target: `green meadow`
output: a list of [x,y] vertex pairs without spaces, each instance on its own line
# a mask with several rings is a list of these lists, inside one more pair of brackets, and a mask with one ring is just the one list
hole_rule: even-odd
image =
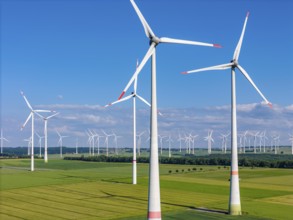
[[[0,189],[0,219],[10,220],[15,219],[101,219],[134,220],[146,219],[148,188],[148,164],[138,164],[138,185],[132,185],[132,165],[128,163],[104,163],[60,160],[50,158],[48,165],[39,159],[35,160],[36,171],[29,172],[30,160],[26,159],[0,159],[1,172]],[[286,220],[292,218],[293,200],[293,169],[250,168],[240,168],[240,175],[241,199],[243,216],[231,216],[227,214],[229,195],[229,168],[216,166],[170,165],[160,165],[160,178],[162,219],[233,219],[271,219]]]

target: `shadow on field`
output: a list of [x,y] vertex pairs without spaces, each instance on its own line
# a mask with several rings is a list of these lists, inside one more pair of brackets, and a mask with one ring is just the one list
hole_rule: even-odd
[[131,184],[132,186],[132,183],[131,182],[127,182],[128,178],[122,178],[118,179],[101,179],[101,181],[105,182],[116,183],[127,184]]
[[[206,208],[202,207],[198,207],[190,206],[179,204],[165,202],[161,202],[161,204],[169,205],[173,206],[180,207],[196,211],[203,212],[212,213],[223,214],[225,215],[229,213],[227,211],[211,209]],[[100,191],[109,197],[125,198],[127,199],[143,201],[147,202],[148,201],[147,199],[137,198],[137,197],[121,195],[109,193],[110,192]]]
[[197,207],[199,208],[194,207],[190,207],[190,209],[197,211],[204,212],[213,213],[224,214],[228,214],[228,213],[227,211],[217,210],[210,209],[202,207]]

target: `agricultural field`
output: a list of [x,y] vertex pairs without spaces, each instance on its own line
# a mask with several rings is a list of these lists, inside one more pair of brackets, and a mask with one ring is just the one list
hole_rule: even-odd
[[[17,219],[80,219],[85,220],[98,219],[135,220],[146,219],[148,188],[148,164],[138,164],[138,185],[132,185],[132,165],[128,163],[103,163],[63,160],[50,158],[48,165],[39,159],[35,160],[36,171],[29,172],[30,160],[26,159],[0,159],[1,172],[0,189],[0,219],[10,220]],[[220,166],[170,165],[164,164],[160,166],[160,179],[162,210],[162,219],[249,219],[255,220],[266,219],[290,219],[293,207],[293,169],[250,168],[240,168],[240,175],[241,199],[243,216],[227,216],[227,211],[229,195],[229,168]]]

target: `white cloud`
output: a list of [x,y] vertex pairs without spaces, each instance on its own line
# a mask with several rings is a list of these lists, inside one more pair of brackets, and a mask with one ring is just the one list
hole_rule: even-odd
[[[54,129],[59,129],[69,136],[67,141],[68,145],[74,146],[76,137],[83,138],[86,145],[86,139],[85,130],[89,129],[93,129],[100,133],[102,129],[109,132],[113,130],[119,135],[124,136],[118,141],[125,146],[132,146],[132,132],[133,127],[132,114],[132,107],[122,108],[124,107],[112,107],[106,109],[98,105],[53,104],[55,105],[49,105],[37,106],[40,108],[49,109],[53,109],[61,113],[50,120],[48,126],[50,132],[55,133]],[[207,130],[213,129],[216,144],[220,145],[220,141],[218,137],[220,133],[225,133],[230,130],[231,122],[231,112],[229,104],[222,106],[214,106],[203,108],[172,108],[160,109],[164,116],[158,116],[158,125],[159,133],[167,135],[178,136],[178,132],[183,133],[194,133],[199,134],[198,144],[205,147],[207,143],[203,141],[203,137],[207,135]],[[256,131],[262,131],[266,130],[268,135],[273,134],[280,134],[282,142],[288,144],[288,133],[292,133],[293,129],[293,105],[283,107],[276,105],[272,109],[265,105],[257,103],[245,104],[237,105],[237,112],[238,130],[239,132],[247,130]],[[30,129],[26,128],[24,132],[19,135],[19,129],[15,130],[23,123],[21,120],[8,118],[3,117],[4,128],[8,129],[10,138],[14,140],[10,144],[13,146],[24,145],[22,139],[30,135]],[[139,132],[148,130],[150,126],[150,112],[149,108],[141,108],[137,110],[137,129]],[[43,127],[43,120],[36,120],[36,130],[42,131]],[[52,134],[53,138],[57,138],[57,136]]]

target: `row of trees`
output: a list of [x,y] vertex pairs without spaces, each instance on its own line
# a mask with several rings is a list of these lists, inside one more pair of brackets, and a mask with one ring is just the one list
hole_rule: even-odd
[[[281,156],[267,155],[257,155],[257,157],[254,155],[239,155],[239,166],[248,167],[259,167],[282,168],[293,168],[293,155],[284,156],[280,157]],[[174,164],[197,165],[213,165],[226,166],[230,166],[231,162],[230,155],[210,155],[208,156],[197,156],[175,157],[171,158],[167,157],[160,157],[160,164]],[[63,159],[68,160],[78,160],[96,162],[125,162],[132,163],[132,157],[118,156],[111,156],[107,157],[103,155],[100,156],[93,156],[87,157],[83,156],[79,157],[68,157],[68,156]],[[149,157],[140,157],[136,159],[138,163],[149,163]]]

